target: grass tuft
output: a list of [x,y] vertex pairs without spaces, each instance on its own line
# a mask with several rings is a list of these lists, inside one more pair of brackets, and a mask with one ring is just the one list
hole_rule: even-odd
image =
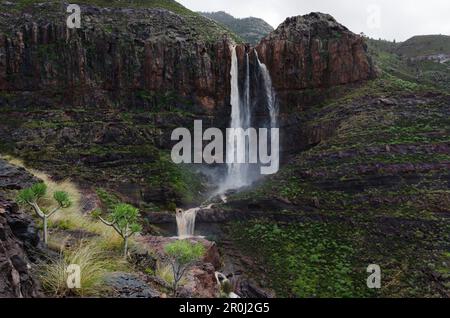
[[[105,285],[103,284],[107,270],[110,265],[108,260],[99,248],[95,245],[82,242],[76,249],[61,251],[61,255],[58,259],[40,263],[37,268],[37,275],[45,291],[55,297],[80,296],[98,296],[105,292]],[[68,266],[74,264],[80,266],[80,288],[69,289],[67,283],[69,275],[67,271]]]

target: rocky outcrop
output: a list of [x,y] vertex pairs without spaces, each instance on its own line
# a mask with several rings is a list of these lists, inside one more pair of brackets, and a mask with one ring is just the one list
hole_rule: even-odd
[[[229,35],[207,41],[198,35],[198,30],[190,25],[192,20],[164,9],[102,8],[90,5],[81,6],[83,18],[82,28],[77,30],[68,29],[65,23],[66,15],[59,5],[44,2],[40,5],[31,6],[26,13],[1,13],[5,24],[0,26],[0,89],[11,92],[26,91],[39,98],[39,102],[51,102],[48,98],[58,92],[60,102],[71,105],[108,105],[126,101],[129,107],[143,105],[155,106],[169,99],[180,107],[199,106],[198,111],[228,113],[230,56],[229,46],[235,43]],[[268,65],[276,91],[280,93],[283,100],[289,101],[289,94],[299,90],[345,84],[368,79],[374,76],[374,68],[367,54],[363,38],[351,32],[328,15],[317,13],[289,18],[276,30],[263,39],[256,47],[261,60]]]
[[346,84],[369,79],[375,76],[375,69],[370,58],[367,53],[367,48],[363,38],[353,33],[339,23],[330,15],[319,13],[312,13],[308,15],[289,18],[256,46],[260,59],[269,67],[273,83],[277,92],[292,91]]
[[265,126],[269,119],[265,105],[267,104],[264,83],[258,61],[266,65],[269,71],[279,110],[280,136],[282,144],[282,151],[291,154],[304,150],[318,143],[333,134],[336,127],[334,121],[319,127],[307,126],[308,120],[302,117],[310,107],[324,101],[327,97],[335,97],[336,91],[332,88],[344,85],[353,86],[377,76],[378,71],[368,53],[367,46],[363,37],[353,33],[329,15],[320,13],[313,13],[306,15],[289,18],[254,47],[243,45],[238,46],[237,51],[240,73],[240,90],[243,97],[246,69],[246,52],[249,57],[250,78],[252,107],[253,118],[256,118],[255,127]]
[[19,190],[24,188],[29,187],[38,182],[37,178],[27,172],[24,168],[16,166],[10,164],[6,161],[0,158],[0,191]]
[[37,180],[23,169],[10,165],[5,160],[0,160],[0,270],[0,298],[33,297],[39,297],[42,295],[39,283],[33,278],[30,259],[33,259],[33,253],[37,248],[40,242],[38,232],[33,223],[30,217],[25,214],[19,209],[18,205],[6,199],[5,197],[8,191],[21,189],[32,184]]
[[161,298],[161,294],[146,283],[145,278],[140,276],[136,274],[125,273],[121,272],[117,272],[110,275],[105,279],[107,285],[111,290],[111,297],[120,298]]

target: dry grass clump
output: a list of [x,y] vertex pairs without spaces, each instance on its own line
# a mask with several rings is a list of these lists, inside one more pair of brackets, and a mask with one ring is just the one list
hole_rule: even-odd
[[[109,266],[110,268],[110,261],[96,245],[86,243],[82,242],[79,246],[71,250],[62,251],[61,255],[58,259],[38,264],[36,272],[39,279],[44,289],[51,295],[55,297],[80,296],[97,296],[102,294],[105,290],[104,280]],[[69,288],[68,279],[70,273],[67,271],[70,265],[77,265],[80,269],[80,288]]]

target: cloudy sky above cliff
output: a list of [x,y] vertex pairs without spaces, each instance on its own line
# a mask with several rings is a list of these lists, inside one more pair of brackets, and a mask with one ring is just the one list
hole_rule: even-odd
[[340,22],[356,33],[365,32],[369,37],[401,41],[405,40],[414,35],[435,34],[443,34],[450,35],[450,1],[446,0],[244,0],[177,0],[193,11],[225,11],[236,17],[245,17],[252,16],[262,18],[275,28],[287,17],[306,14],[313,11],[318,11],[331,14]]

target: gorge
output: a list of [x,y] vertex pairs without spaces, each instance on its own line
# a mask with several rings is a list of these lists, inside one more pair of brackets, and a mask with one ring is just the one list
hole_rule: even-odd
[[[0,213],[0,231],[9,234],[0,239],[7,271],[20,274],[23,297],[41,296],[35,277],[24,264],[35,266],[33,254],[20,246],[22,241],[38,246],[30,217],[17,221],[29,213],[13,204],[18,191],[28,186],[31,172],[48,175],[47,182],[73,181],[80,199],[75,211],[51,222],[54,250],[70,252],[81,241],[95,242],[105,234],[91,218],[97,212],[108,213],[118,201],[139,207],[142,232],[133,243],[146,251],[131,248],[129,274],[119,267],[112,285],[126,298],[129,294],[159,297],[170,294],[162,279],[165,268],[160,266],[166,243],[181,238],[204,245],[206,251],[203,259],[190,271],[179,297],[216,297],[220,295],[214,275],[218,270],[232,282],[233,292],[242,297],[440,297],[448,295],[449,199],[449,138],[450,98],[447,92],[416,80],[396,64],[401,59],[383,48],[385,44],[353,33],[328,14],[314,13],[289,18],[257,43],[247,44],[221,24],[205,18],[172,1],[80,1],[83,28],[72,30],[65,25],[66,13],[59,0],[0,2],[0,153],[11,162],[0,162]],[[260,164],[178,165],[171,160],[171,132],[179,126],[191,130],[199,119],[204,129],[216,127],[225,135],[227,128],[279,128],[280,160],[272,163],[280,172],[261,178]],[[387,287],[379,291],[365,288],[367,264],[380,264]],[[118,247],[108,235],[100,245],[114,262]],[[4,294],[20,295],[18,284]],[[23,178],[24,182],[8,182],[3,185],[2,180]],[[28,172],[16,167],[22,162]],[[225,157],[236,157],[232,150]]]

